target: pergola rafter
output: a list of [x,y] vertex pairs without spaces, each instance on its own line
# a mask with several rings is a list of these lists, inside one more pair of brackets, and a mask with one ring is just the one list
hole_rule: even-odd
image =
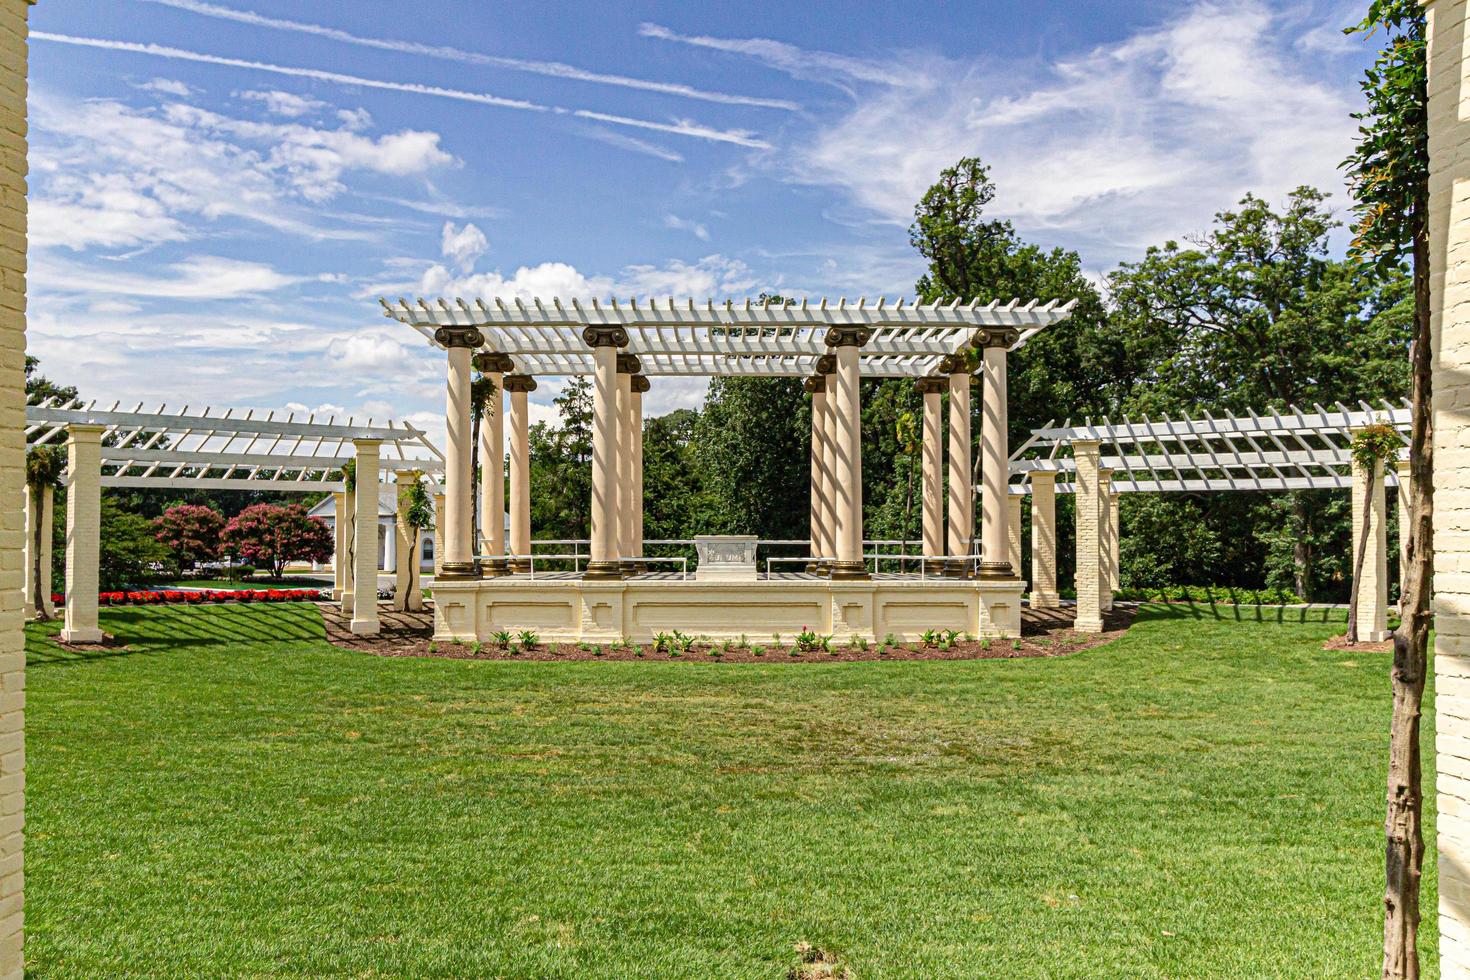
[[77,400],[63,404],[53,399],[26,406],[26,445],[63,445],[69,425],[102,425],[102,485],[113,487],[278,490],[302,492],[343,490],[338,471],[355,456],[354,440],[378,440],[385,451],[379,467],[384,471],[418,470],[433,476],[443,472],[443,454],[426,437],[423,431],[401,422],[360,423],[351,417],[341,423],[333,416],[319,422],[316,412],[300,418],[294,413],[206,408],[191,411],[188,405],[171,412],[165,404],[147,411],[142,403],[130,409]]

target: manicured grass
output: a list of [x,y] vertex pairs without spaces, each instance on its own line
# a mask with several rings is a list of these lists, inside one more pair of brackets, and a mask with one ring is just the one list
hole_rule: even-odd
[[[1379,946],[1388,654],[1321,650],[1337,626],[1217,621],[1208,609],[1148,610],[1124,639],[1065,659],[882,664],[514,663],[373,658],[327,646],[314,606],[281,605],[106,609],[103,623],[132,647],[110,655],[65,655],[32,628],[28,715],[27,965],[39,975],[408,975],[784,977],[802,940],[835,952],[862,977],[1039,976],[1368,976],[1376,971]],[[1428,975],[1435,973],[1433,849],[1423,898]]]

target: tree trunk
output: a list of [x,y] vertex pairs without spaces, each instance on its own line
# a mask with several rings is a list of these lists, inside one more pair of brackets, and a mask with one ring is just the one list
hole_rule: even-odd
[[1395,632],[1392,674],[1393,697],[1385,822],[1384,978],[1418,978],[1417,936],[1420,917],[1419,902],[1423,860],[1420,716],[1426,675],[1433,559],[1432,339],[1429,312],[1430,292],[1427,223],[1427,186],[1421,186],[1415,200],[1413,265],[1415,305],[1415,336],[1411,348],[1410,521],[1401,580],[1401,624]]
[[44,494],[40,485],[30,488],[35,515],[32,545],[32,580],[34,584],[35,613],[37,621],[48,621],[53,619],[48,610],[50,602],[49,589],[42,590],[42,544],[45,525],[43,508],[44,502]]
[[1310,517],[1305,496],[1299,491],[1293,494],[1293,514],[1295,521],[1296,539],[1293,546],[1294,580],[1296,594],[1305,602],[1311,603],[1312,581],[1311,567],[1312,553],[1309,539],[1310,531]]
[[1363,487],[1364,499],[1362,506],[1364,514],[1363,525],[1355,555],[1348,607],[1346,641],[1351,644],[1356,644],[1359,640],[1359,636],[1356,617],[1359,604],[1360,585],[1372,528],[1372,516],[1370,510],[1370,504],[1376,491],[1376,476],[1377,464],[1367,469]]
[[479,520],[480,498],[479,488],[480,478],[479,466],[480,432],[482,411],[475,411],[472,418],[471,449],[471,538],[473,545],[472,554],[479,555],[485,544],[478,541],[480,524]]

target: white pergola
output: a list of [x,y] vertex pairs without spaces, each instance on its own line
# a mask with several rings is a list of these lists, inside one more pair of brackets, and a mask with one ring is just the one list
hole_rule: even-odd
[[[1359,634],[1379,640],[1387,635],[1387,591],[1386,486],[1397,485],[1401,514],[1408,503],[1407,448],[1411,414],[1406,404],[1291,406],[1283,410],[1190,417],[1091,422],[1037,428],[1012,456],[1009,467],[1012,552],[1019,554],[1020,502],[1029,491],[1032,499],[1033,605],[1056,602],[1055,493],[1074,493],[1078,496],[1077,563],[1079,602],[1108,609],[1119,577],[1118,498],[1123,493],[1209,493],[1227,491],[1351,490],[1355,554],[1367,526],[1368,542],[1359,594]],[[1355,432],[1374,424],[1388,424],[1405,439],[1397,466],[1374,474],[1371,498],[1365,473],[1352,460],[1351,445]]]
[[[860,383],[863,378],[911,378],[925,391],[925,558],[960,578],[969,572],[973,535],[969,393],[977,361],[985,403],[980,444],[983,513],[980,576],[992,580],[996,596],[1015,583],[1016,597],[995,599],[995,609],[1019,628],[1019,580],[1005,538],[1006,354],[1071,314],[1072,302],[920,302],[907,300],[702,301],[670,299],[458,299],[380,301],[386,314],[413,329],[447,354],[446,517],[439,584],[524,572],[530,553],[527,395],[540,375],[594,375],[593,477],[589,581],[622,579],[642,572],[642,396],[657,378],[701,376],[801,377],[812,396],[811,570],[838,581],[868,578],[862,557]],[[471,518],[470,386],[472,366],[490,378],[497,392],[481,430],[481,460],[504,458],[503,392],[510,393],[510,541],[497,516],[506,512],[501,479],[482,480],[482,562],[477,556]],[[961,491],[949,497],[950,533],[945,539],[940,388],[951,391],[950,484]],[[445,609],[470,610],[466,604],[436,603],[436,633],[446,638],[471,631],[446,624]]]
[[[443,456],[420,429],[390,420],[380,424],[298,414],[215,408],[146,408],[52,399],[25,407],[27,448],[65,445],[67,456],[67,546],[64,639],[71,642],[97,642],[102,637],[97,618],[101,487],[115,487],[334,493],[336,506],[336,555],[355,551],[354,563],[334,561],[337,594],[355,621],[377,630],[378,507],[384,477],[416,479],[443,473]],[[53,502],[49,486],[26,492],[26,601],[29,610],[49,607]],[[340,469],[354,461],[357,483],[373,491],[359,493],[346,487]],[[401,572],[417,563],[416,553],[397,564]],[[399,548],[405,548],[405,535],[400,529]]]

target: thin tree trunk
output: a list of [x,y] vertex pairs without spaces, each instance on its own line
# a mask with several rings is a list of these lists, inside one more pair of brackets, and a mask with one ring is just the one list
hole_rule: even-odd
[[1295,593],[1305,602],[1311,603],[1311,561],[1312,553],[1309,539],[1310,529],[1310,518],[1305,497],[1301,491],[1293,493],[1293,514],[1295,521],[1296,538],[1293,547]]
[[49,589],[42,590],[42,542],[45,525],[43,509],[44,498],[41,486],[34,486],[30,491],[32,495],[35,518],[33,533],[32,552],[35,614],[38,621],[49,621],[52,617],[48,611],[50,600]]
[[479,517],[480,501],[479,485],[480,479],[479,450],[480,446],[480,431],[482,411],[475,411],[472,418],[471,469],[471,539],[475,544],[472,554],[479,555],[484,543],[478,541],[480,525]]
[[1420,720],[1426,675],[1433,559],[1432,339],[1429,314],[1430,293],[1427,224],[1427,187],[1421,185],[1415,202],[1413,263],[1415,304],[1415,337],[1411,347],[1410,521],[1401,590],[1401,624],[1395,632],[1392,677],[1393,698],[1385,821],[1384,978],[1418,978],[1417,936],[1420,917],[1419,902],[1423,860]]
[[1347,628],[1346,639],[1349,644],[1356,644],[1359,640],[1359,636],[1356,618],[1359,604],[1359,593],[1372,526],[1372,515],[1370,509],[1370,504],[1376,491],[1375,485],[1377,465],[1368,468],[1364,481],[1363,525],[1355,555],[1347,617]]

